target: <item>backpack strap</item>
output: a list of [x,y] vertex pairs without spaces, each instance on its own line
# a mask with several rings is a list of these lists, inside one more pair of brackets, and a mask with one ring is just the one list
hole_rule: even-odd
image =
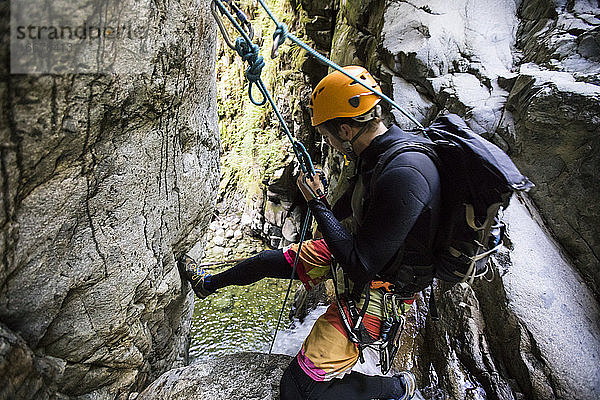
[[[420,142],[414,142],[398,141],[385,151],[376,164],[373,174],[371,178],[369,190],[372,198],[374,195],[374,183],[386,166],[396,157],[405,152],[418,152],[427,155],[432,161],[438,171],[441,171],[441,162],[433,147],[433,143],[429,144]],[[398,254],[397,253],[394,265],[400,265],[403,285],[398,293],[406,295],[411,295],[421,290],[425,287],[431,284],[430,278],[424,278],[431,275],[432,265],[424,266],[417,266],[401,264],[397,264],[402,259],[403,245]],[[400,281],[395,281],[395,284],[400,283]]]
[[387,150],[384,153],[378,161],[375,167],[370,183],[370,193],[372,197],[374,193],[374,183],[386,166],[396,157],[402,153],[411,151],[426,154],[435,164],[439,172],[441,164],[438,156],[432,147],[424,143],[416,142],[405,142],[398,142],[393,145]]

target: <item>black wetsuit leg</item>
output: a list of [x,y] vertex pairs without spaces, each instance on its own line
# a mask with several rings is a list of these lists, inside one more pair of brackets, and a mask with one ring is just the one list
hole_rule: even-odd
[[355,372],[346,375],[341,379],[335,379],[328,381],[318,382],[306,375],[299,365],[295,357],[283,374],[280,384],[280,400],[318,400],[333,399],[358,400],[401,398],[404,394],[404,387],[400,380],[392,377],[370,376]]
[[[266,250],[248,259],[221,273],[211,276],[205,285],[206,289],[212,291],[231,285],[248,285],[266,277],[286,279],[289,279],[291,274],[291,268],[284,255],[281,248],[276,250]],[[295,279],[299,279],[296,273]]]

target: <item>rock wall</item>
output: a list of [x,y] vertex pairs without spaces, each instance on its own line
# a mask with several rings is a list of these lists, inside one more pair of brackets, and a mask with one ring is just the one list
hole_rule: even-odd
[[523,172],[535,180],[537,186],[531,195],[551,229],[597,297],[600,298],[600,233],[597,228],[597,223],[600,219],[600,207],[596,198],[600,192],[600,156],[600,118],[597,113],[600,108],[600,85],[579,81],[571,72],[547,70],[535,64],[520,65],[519,75],[510,93],[507,103],[507,111],[502,122],[503,135],[514,151],[514,160],[518,162]]
[[440,285],[435,289],[441,317],[439,322],[427,321],[418,358],[422,385],[429,394],[444,394],[454,398],[468,398],[470,391],[496,399],[596,399],[600,390],[600,371],[595,360],[600,356],[600,331],[596,323],[589,323],[599,318],[600,310],[592,293],[566,259],[555,241],[551,239],[531,201],[524,197],[514,199],[504,216],[512,242],[494,260],[495,277],[491,282],[482,281],[472,287],[460,285],[450,291]]
[[[186,363],[192,298],[183,290],[174,259],[199,241],[210,220],[218,186],[218,140],[214,65],[216,32],[207,1],[176,0],[147,3],[149,73],[123,72],[116,74],[71,74],[11,75],[8,50],[8,30],[3,28],[0,147],[1,152],[0,197],[0,320],[2,324],[0,367],[0,398],[124,398],[166,370]],[[3,26],[7,27],[8,2],[1,3]],[[66,8],[68,2],[53,2],[53,7]],[[127,1],[121,7],[139,7]]]

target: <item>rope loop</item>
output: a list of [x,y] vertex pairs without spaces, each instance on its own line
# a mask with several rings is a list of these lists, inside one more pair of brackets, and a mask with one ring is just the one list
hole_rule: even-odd
[[261,78],[261,74],[263,67],[264,69],[265,63],[263,56],[258,56],[250,65],[246,70],[245,73],[246,78],[251,82],[258,82]]
[[[261,75],[262,71],[265,66],[265,62],[263,57],[259,55],[260,49],[258,45],[249,42],[242,37],[239,37],[235,43],[235,51],[239,54],[243,61],[247,61],[249,65],[245,72],[245,76],[249,82],[249,87],[248,91],[251,102],[256,105],[259,106],[266,104],[267,99],[264,90],[265,90],[264,85],[262,85]],[[254,85],[257,85],[263,96],[262,101],[256,101],[253,96],[252,91]]]

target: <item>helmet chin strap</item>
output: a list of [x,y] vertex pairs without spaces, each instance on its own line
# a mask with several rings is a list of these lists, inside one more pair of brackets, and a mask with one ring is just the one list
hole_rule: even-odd
[[[369,124],[365,124],[357,133],[352,139],[348,141],[341,138],[337,133],[333,133],[337,140],[341,143],[344,155],[350,160],[354,160],[358,157],[353,147],[354,142],[368,130]],[[362,122],[368,122],[374,119],[381,117],[381,107],[378,103],[371,111],[364,115],[353,118],[357,121]]]
[[367,123],[366,125],[362,127],[352,139],[348,141],[343,140],[336,134],[337,138],[341,143],[343,150],[345,156],[352,160],[354,160],[358,157],[353,147],[353,143],[362,135],[366,132],[369,126]]

